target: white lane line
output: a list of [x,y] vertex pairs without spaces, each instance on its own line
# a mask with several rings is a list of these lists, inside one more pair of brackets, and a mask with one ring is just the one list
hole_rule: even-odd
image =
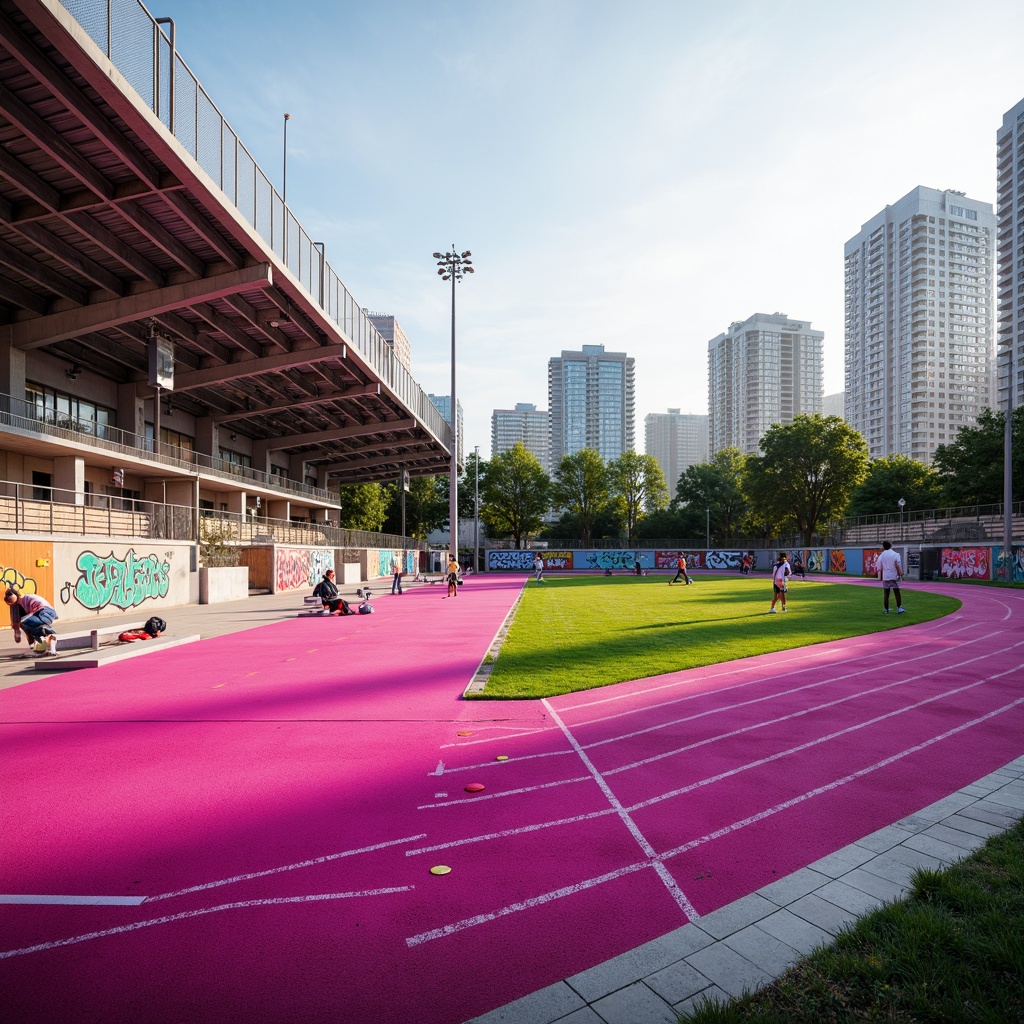
[[648,861],[643,861],[613,871],[601,876],[583,881],[486,913],[478,915],[410,937],[405,940],[408,947],[413,947],[427,941],[448,936],[475,926],[493,921],[505,916],[545,904],[564,897],[574,895],[587,889],[641,870],[650,869],[653,865]]
[[[996,674],[966,686],[893,711],[887,715],[846,729],[737,767],[718,775],[699,780],[682,789],[652,798],[648,801],[628,808],[630,812],[651,803],[681,795],[788,755],[875,723],[880,720],[918,707],[923,703],[928,703],[999,678],[1018,670],[1011,669]],[[432,846],[407,851],[407,855],[456,847],[493,839],[513,837],[517,835],[589,820],[612,813],[612,809],[608,809],[504,830],[498,832],[467,837]],[[603,773],[607,775],[614,774],[631,766],[625,766]],[[590,781],[586,776],[568,781],[577,782]],[[513,791],[518,794],[531,791],[530,787]],[[711,741],[705,740],[691,745],[698,746]],[[505,795],[497,792],[494,798]]]
[[315,866],[343,858],[407,843],[425,838],[426,834],[422,833],[400,839],[388,841],[357,849],[344,851],[261,871],[237,875],[232,877],[158,895],[146,897],[145,902],[148,903],[235,883],[242,882],[279,873]]
[[0,894],[0,904],[53,905],[109,905],[113,906],[122,905],[138,905],[144,901],[145,896],[100,896],[54,895]]
[[[806,708],[772,719],[768,719],[727,732],[718,734],[675,749],[663,751],[649,757],[605,771],[606,776],[629,770],[715,742],[794,719],[870,695],[876,694],[922,680],[977,661],[987,659],[990,653],[952,665],[948,664],[889,684],[858,691],[836,699]],[[711,711],[669,724],[676,725],[713,713]]]
[[[716,690],[703,690],[657,704],[627,710],[574,723],[578,728],[604,722],[693,700],[723,694],[761,684],[769,685],[778,680],[790,681],[797,675],[813,671],[821,671],[822,665],[810,664],[802,667],[768,675],[723,687]],[[878,667],[861,659],[856,670],[839,677],[830,676],[825,680],[807,684],[808,687],[830,682],[836,679],[845,679],[854,678],[860,675],[871,675],[877,673]],[[901,664],[908,664],[914,661],[943,656],[945,651],[936,651],[933,644],[920,644],[928,649],[925,654],[915,658],[901,657]],[[1002,635],[1004,631],[997,631],[979,638],[972,639],[958,646],[966,646]],[[891,660],[891,654],[886,651],[887,665]]]
[[474,794],[473,796],[445,801],[444,803],[436,803],[425,805],[418,805],[416,809],[432,809],[470,803],[477,803],[482,801],[534,792],[566,785],[591,781],[590,776],[583,776],[573,778],[563,779],[550,782],[497,793]]
[[627,809],[632,812],[693,791],[697,789],[735,776],[749,770],[774,762],[792,754],[804,751],[842,736],[847,735],[951,696],[971,690],[1012,672],[1018,672],[1019,668],[1013,668],[986,678],[913,703],[848,727],[778,752],[677,789],[642,801]]
[[[833,782],[814,789],[658,855],[659,861],[664,861],[772,816],[806,800],[836,789],[848,783],[864,777],[901,759],[947,739],[999,715],[1015,709],[1024,703],[1024,697],[1010,703],[859,770]],[[568,896],[653,866],[651,860],[631,864],[603,875],[578,882],[551,892],[489,912],[477,915],[407,938],[408,947],[445,936]]]
[[1015,709],[1024,703],[1024,698],[1018,698],[1010,703],[917,744],[827,784],[818,787],[675,848],[660,854],[663,858],[668,859],[767,818],[809,799],[829,792],[936,744],[999,715]]
[[697,920],[699,915],[688,898],[669,871],[657,858],[656,852],[611,789],[597,768],[592,762],[573,735],[570,729],[565,725],[546,699],[542,702],[562,730],[566,738],[578,755],[610,804],[648,859],[677,904],[691,922]]
[[313,902],[385,895],[412,890],[414,885],[381,889],[243,901],[188,911],[93,932],[65,939],[42,943],[19,949],[0,951],[0,959],[4,959],[68,946],[101,938],[225,911],[255,907]]

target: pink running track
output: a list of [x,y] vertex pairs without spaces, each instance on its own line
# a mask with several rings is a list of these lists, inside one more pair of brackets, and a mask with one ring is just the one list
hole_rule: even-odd
[[864,637],[535,702],[469,702],[459,699],[521,588],[522,580],[476,578],[453,601],[426,587],[378,604],[377,615],[354,618],[300,618],[94,670],[41,679],[0,692],[3,788],[0,1001],[7,1024],[305,1022],[456,1024],[615,956],[716,909],[964,786],[1020,755],[1024,730],[1024,593],[954,586],[965,607],[946,619]]

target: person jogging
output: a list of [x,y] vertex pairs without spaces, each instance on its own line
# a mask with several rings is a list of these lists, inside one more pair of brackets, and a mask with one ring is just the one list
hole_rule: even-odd
[[793,574],[787,558],[787,552],[779,552],[778,558],[773,567],[773,595],[769,613],[776,613],[776,603],[781,601],[781,608],[782,612],[787,612],[787,578]]

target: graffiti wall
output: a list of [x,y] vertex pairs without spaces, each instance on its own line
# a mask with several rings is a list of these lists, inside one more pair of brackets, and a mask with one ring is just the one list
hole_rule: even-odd
[[301,547],[285,547],[281,546],[274,549],[274,592],[278,592],[311,587],[321,580],[327,569],[335,569],[333,549]]
[[533,551],[511,549],[487,550],[487,567],[489,571],[531,570],[534,557]]
[[991,559],[991,549],[986,547],[965,547],[945,548],[941,550],[940,572],[943,577],[954,579],[990,579]]
[[829,566],[828,571],[834,573],[844,574],[848,572],[847,564],[848,566],[847,552],[842,549],[833,549],[829,551]]
[[1008,580],[1019,582],[1024,581],[1024,547],[1010,548],[1010,558],[1007,558],[1002,547],[993,549],[993,579]]
[[572,551],[541,551],[540,553],[546,570],[559,571],[568,571],[574,569],[574,559]]
[[738,571],[741,567],[743,552],[731,550],[709,550],[706,554],[704,567],[715,571]]
[[[13,586],[23,593],[37,593],[50,600],[53,590],[52,543],[43,541],[0,541],[0,584],[4,589]],[[0,624],[6,623],[7,615],[0,616]]]
[[678,567],[678,559],[681,555],[685,555],[688,568],[704,568],[706,564],[706,552],[702,550],[698,551],[692,550],[683,551],[678,549],[672,550],[658,550],[653,553],[653,563],[655,568],[666,570],[676,571]]
[[161,609],[188,604],[190,599],[191,544],[161,540],[124,545],[91,543],[57,543],[53,545],[52,584],[44,584],[52,589],[41,591],[54,605],[62,621],[137,611],[144,618]]

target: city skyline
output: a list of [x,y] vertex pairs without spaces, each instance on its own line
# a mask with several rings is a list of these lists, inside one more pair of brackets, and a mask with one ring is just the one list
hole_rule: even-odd
[[[989,203],[996,197],[995,132],[1024,89],[1012,75],[1024,9],[998,0],[979,0],[966,19],[961,4],[918,0],[833,9],[805,0],[770,7],[744,1],[713,10],[697,4],[641,1],[627,10],[605,2],[519,3],[498,8],[391,3],[316,5],[301,18],[281,19],[276,4],[171,0],[158,13],[175,18],[179,51],[273,181],[282,180],[282,117],[288,111],[288,202],[361,306],[394,314],[411,342],[415,378],[428,393],[449,391],[450,297],[436,279],[430,252],[453,245],[473,251],[478,273],[458,287],[459,395],[465,406],[467,446],[489,447],[490,412],[518,400],[544,405],[544,366],[550,352],[596,342],[636,357],[637,416],[672,407],[697,415],[706,411],[705,341],[732,319],[775,308],[797,311],[825,332],[825,391],[843,389],[843,245],[876,210],[914,187],[952,188]],[[973,56],[969,86],[947,70],[953,44]]]

